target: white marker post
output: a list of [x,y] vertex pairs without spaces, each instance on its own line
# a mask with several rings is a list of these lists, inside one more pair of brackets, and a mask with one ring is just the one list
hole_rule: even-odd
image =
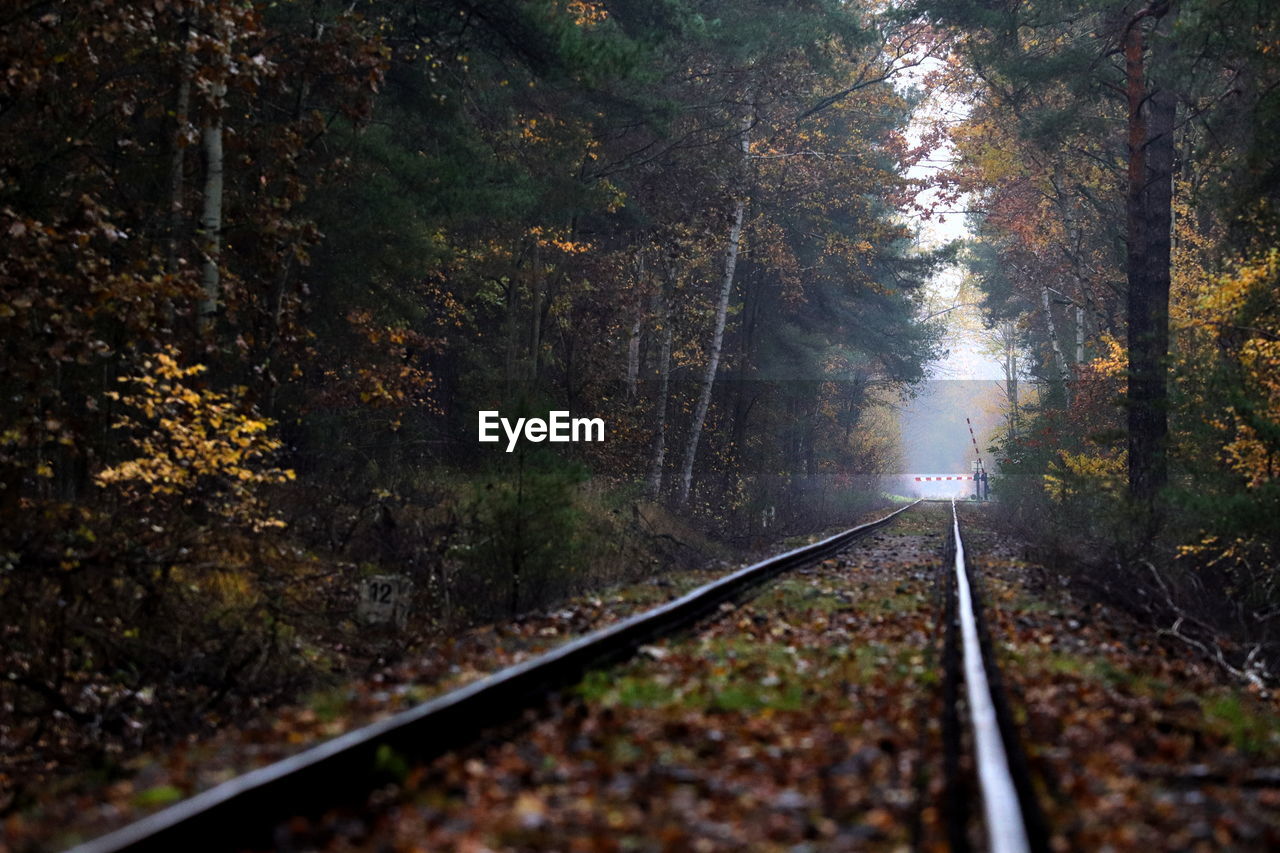
[[363,578],[359,581],[359,602],[357,608],[357,619],[365,624],[374,625],[393,625],[399,630],[404,630],[407,625],[410,606],[412,583],[405,577],[394,575],[374,575]]

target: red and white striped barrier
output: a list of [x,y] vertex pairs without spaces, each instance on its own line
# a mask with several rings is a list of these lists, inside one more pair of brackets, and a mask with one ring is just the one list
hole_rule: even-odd
[[966,417],[966,423],[971,436],[971,440],[975,450],[975,454],[977,461],[978,469],[981,470],[985,469],[980,450],[977,444],[975,436],[970,418]]
[[971,475],[955,475],[953,476],[917,476],[913,479],[918,482],[925,481],[948,481],[971,480],[975,478]]

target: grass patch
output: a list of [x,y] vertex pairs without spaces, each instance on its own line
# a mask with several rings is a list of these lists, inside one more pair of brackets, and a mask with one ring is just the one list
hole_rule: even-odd
[[1228,738],[1234,747],[1245,755],[1254,756],[1273,754],[1280,750],[1280,720],[1275,715],[1253,707],[1234,693],[1225,693],[1206,700],[1202,705],[1205,717],[1212,730]]
[[891,535],[927,535],[934,534],[941,535],[950,531],[952,520],[950,506],[924,504],[895,518],[886,530]]
[[837,595],[834,591],[817,588],[812,583],[800,579],[786,578],[771,585],[756,601],[757,608],[763,611],[773,612],[779,609],[789,611],[807,611],[814,610],[824,613],[829,613],[852,606],[848,602]]
[[158,808],[172,804],[184,798],[183,791],[172,785],[160,785],[138,792],[133,799],[134,805],[141,809]]
[[895,593],[861,603],[858,608],[859,612],[870,616],[894,614],[912,612],[926,605],[927,600],[926,596],[909,592],[897,592]]
[[661,663],[637,663],[619,670],[590,672],[575,690],[587,702],[608,706],[641,709],[677,707],[716,713],[749,712],[769,709],[781,711],[802,709],[807,703],[807,687],[816,664],[807,656],[801,665],[798,655],[782,645],[741,640],[714,640],[698,649],[697,658],[701,663],[694,678],[674,678],[671,674],[651,671],[654,667],[661,668]]
[[724,689],[713,693],[707,706],[711,711],[726,712],[749,712],[767,709],[793,711],[802,709],[806,705],[804,690],[800,685],[794,683],[773,688],[764,688],[757,684],[747,683],[729,684]]
[[321,691],[310,694],[303,702],[304,706],[314,712],[318,720],[324,723],[330,723],[346,716],[349,710],[350,698],[350,690],[344,687]]
[[1109,660],[1027,646],[1020,654],[1008,653],[1010,662],[1019,663],[1025,662],[1051,672],[1103,683],[1110,689],[1119,690],[1131,695],[1162,699],[1167,698],[1175,688],[1167,681],[1116,665]]

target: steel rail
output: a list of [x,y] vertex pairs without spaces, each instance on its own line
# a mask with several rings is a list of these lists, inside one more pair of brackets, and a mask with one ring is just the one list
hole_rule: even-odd
[[1027,826],[997,714],[995,700],[988,677],[978,633],[977,615],[965,561],[965,555],[955,502],[952,500],[955,570],[966,695],[974,738],[975,754],[989,848],[994,853],[1031,853]]
[[553,691],[577,682],[588,670],[627,658],[642,645],[683,630],[778,574],[837,553],[857,539],[885,525],[901,513],[917,505],[918,500],[881,518],[751,565],[698,588],[674,600],[596,631],[395,715],[324,742],[295,755],[230,780],[147,817],[71,849],[70,853],[116,853],[120,851],[195,851],[271,845],[271,832],[280,822],[298,814],[314,815],[330,807],[354,800],[387,781],[387,774],[378,769],[392,759],[423,761],[469,744],[486,729],[508,721]]

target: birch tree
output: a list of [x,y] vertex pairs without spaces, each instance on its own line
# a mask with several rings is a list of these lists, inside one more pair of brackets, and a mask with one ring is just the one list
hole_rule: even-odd
[[749,105],[742,118],[738,137],[738,145],[743,173],[743,185],[738,188],[726,242],[722,273],[706,367],[693,416],[681,470],[678,503],[681,507],[687,504],[692,487],[693,469],[699,442],[709,407],[719,365],[729,304],[739,253],[747,200],[745,191],[746,171],[750,148],[750,134],[754,119],[754,107],[749,93],[746,99]]
[[202,258],[201,267],[201,294],[197,307],[197,326],[202,335],[210,335],[217,314],[221,285],[220,265],[222,242],[224,175],[223,125],[227,87],[227,66],[230,62],[230,33],[219,15],[214,18],[212,25],[215,41],[220,49],[219,63],[209,84],[208,115],[202,128],[201,139],[205,168],[205,177],[199,235]]
[[1048,335],[1053,353],[1059,379],[1063,386],[1065,399],[1070,402],[1070,371],[1067,365],[1052,308],[1052,302],[1048,285],[1042,282],[1041,289],[1042,303]]

